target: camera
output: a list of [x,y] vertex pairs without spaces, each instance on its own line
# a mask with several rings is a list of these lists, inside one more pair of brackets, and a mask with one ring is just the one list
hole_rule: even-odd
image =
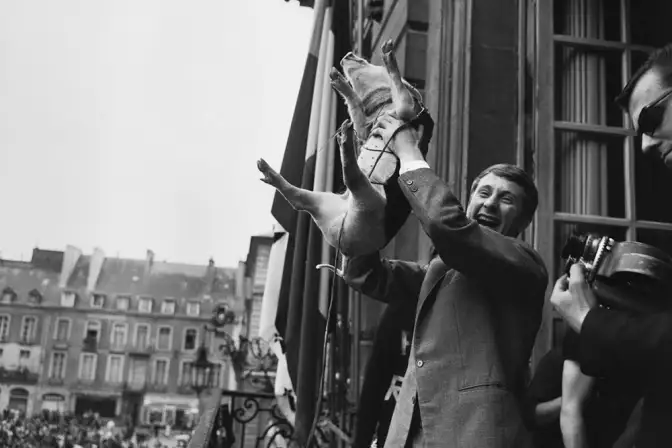
[[672,304],[672,258],[666,252],[644,243],[629,241],[618,241],[608,236],[595,233],[580,233],[575,231],[568,238],[560,256],[566,261],[563,272],[568,273],[571,266],[577,262],[583,265],[586,278],[597,298],[600,305],[604,307],[639,313],[659,312],[670,309]]

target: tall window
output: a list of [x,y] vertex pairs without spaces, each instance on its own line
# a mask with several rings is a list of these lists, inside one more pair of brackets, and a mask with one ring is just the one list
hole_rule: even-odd
[[166,359],[156,359],[155,361],[154,368],[153,383],[157,385],[166,385],[168,378],[168,371],[169,361]]
[[126,345],[127,339],[127,324],[123,323],[114,323],[112,328],[111,339],[111,345],[113,349],[117,350],[121,349]]
[[52,352],[50,365],[49,372],[49,378],[56,379],[64,379],[66,372],[66,353],[62,352]]
[[93,353],[81,353],[80,358],[79,372],[78,376],[80,380],[89,381],[93,381],[95,380],[97,365],[97,355]]
[[[669,42],[669,28],[665,22],[672,11],[667,1],[649,2],[645,5],[631,0],[577,0],[570,2],[555,0],[551,2],[539,2],[540,32],[539,66],[541,71],[550,70],[552,74],[541,73],[540,78],[554,80],[552,91],[539,93],[553,99],[542,103],[555,106],[539,112],[540,125],[549,135],[540,135],[538,170],[541,198],[539,211],[540,225],[537,238],[539,249],[555,279],[561,272],[560,252],[571,231],[593,232],[609,236],[617,240],[636,240],[658,247],[672,254],[672,202],[659,200],[660,191],[672,191],[672,178],[659,161],[642,156],[640,139],[634,134],[629,118],[612,102],[635,70],[646,60],[648,51]],[[552,321],[552,343],[559,344],[564,334],[564,323],[554,314]]]
[[157,350],[170,350],[172,347],[172,327],[159,327],[158,331],[157,342]]
[[187,386],[191,385],[191,379],[192,365],[193,365],[192,361],[182,361],[180,376],[180,386]]
[[137,349],[142,350],[150,346],[149,334],[150,330],[149,325],[145,324],[137,324],[136,326],[135,345]]
[[85,334],[84,336],[85,340],[93,341],[98,342],[100,337],[101,327],[101,323],[98,321],[87,321],[85,329]]
[[70,336],[70,320],[65,318],[59,318],[56,323],[56,331],[54,337],[56,341],[61,342],[65,342],[69,340]]
[[37,322],[37,318],[34,316],[25,316],[23,319],[21,328],[20,337],[20,341],[23,343],[33,343],[35,339],[36,334]]
[[123,373],[124,359],[123,355],[108,355],[108,362],[106,374],[106,381],[115,384],[121,383],[123,380]]
[[197,329],[190,328],[185,330],[184,337],[183,350],[195,350],[197,345],[198,332]]
[[0,315],[0,341],[5,341],[7,340],[9,336],[10,324],[11,320],[9,315]]
[[139,386],[143,386],[147,380],[148,366],[148,360],[141,358],[131,358],[131,362],[129,370],[129,376],[128,380],[131,385]]

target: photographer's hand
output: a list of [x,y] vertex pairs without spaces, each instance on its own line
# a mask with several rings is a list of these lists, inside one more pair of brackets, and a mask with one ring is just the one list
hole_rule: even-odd
[[569,276],[565,275],[560,278],[556,283],[550,299],[551,302],[557,311],[574,331],[580,332],[583,321],[590,310],[597,305],[597,301],[590,287],[585,278],[583,265],[577,263],[571,267]]

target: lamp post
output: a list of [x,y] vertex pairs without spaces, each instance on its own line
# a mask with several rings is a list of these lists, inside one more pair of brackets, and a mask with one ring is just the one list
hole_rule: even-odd
[[190,367],[190,375],[191,387],[196,393],[199,400],[199,415],[202,415],[203,410],[202,407],[202,393],[206,390],[219,386],[220,371],[221,365],[209,361],[208,356],[208,351],[203,340],[197,351],[197,357]]

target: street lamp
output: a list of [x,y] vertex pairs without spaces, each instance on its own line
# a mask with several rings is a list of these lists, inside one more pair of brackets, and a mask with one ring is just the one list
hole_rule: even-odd
[[213,363],[208,360],[208,351],[203,342],[197,352],[197,357],[195,362],[191,364],[190,374],[191,386],[199,397],[204,390],[212,388],[219,385],[219,375],[221,367],[219,364]]

